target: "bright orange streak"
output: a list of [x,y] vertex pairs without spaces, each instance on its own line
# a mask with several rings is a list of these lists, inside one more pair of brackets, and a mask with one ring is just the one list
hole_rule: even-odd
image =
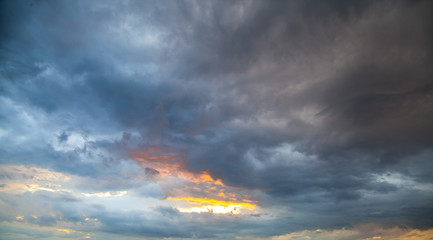
[[177,207],[178,211],[186,213],[204,213],[227,214],[240,214],[242,208],[244,208],[249,210],[253,210],[256,206],[253,204],[241,202],[222,201],[214,199],[186,197],[187,198],[177,198],[169,197],[168,200],[182,201],[194,206],[189,208]]
[[[194,209],[178,208],[180,212],[201,212],[228,213],[238,214],[240,208],[247,209],[254,209],[255,205],[251,201],[245,200],[246,194],[233,191],[233,188],[227,186],[219,179],[214,179],[210,174],[209,170],[205,170],[198,172],[194,172],[187,170],[185,161],[186,152],[175,149],[167,148],[163,148],[155,146],[148,146],[139,150],[129,149],[129,153],[132,159],[136,160],[143,168],[150,168],[157,171],[150,171],[156,178],[175,177],[186,181],[182,189],[174,188],[168,189],[169,195],[177,198],[169,198],[169,200],[182,201],[194,205]],[[198,197],[205,196],[209,198],[192,198],[197,196],[198,191],[200,195]],[[214,199],[223,199],[228,201],[220,201]]]
[[206,205],[216,206],[229,207],[234,205],[238,205],[247,209],[252,210],[257,206],[255,205],[250,203],[238,202],[225,201],[213,199],[209,199],[205,198],[204,199],[200,198],[196,198],[190,197],[180,198],[168,197],[167,200],[182,201],[186,202],[192,205],[201,205],[199,206]]
[[187,170],[185,166],[184,153],[181,151],[170,149],[166,149],[155,146],[150,146],[142,151],[130,151],[131,158],[143,164],[147,167],[153,168],[159,172],[159,175],[164,177],[169,176],[173,176],[183,178],[191,182],[196,183],[202,183],[209,182],[214,184],[223,186],[224,185],[219,179],[215,180],[211,177],[209,171],[205,170],[197,173],[193,172]]

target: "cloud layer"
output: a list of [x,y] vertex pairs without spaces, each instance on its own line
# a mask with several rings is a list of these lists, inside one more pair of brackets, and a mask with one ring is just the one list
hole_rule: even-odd
[[[228,239],[232,238],[333,239],[405,238],[417,234],[431,235],[433,208],[433,54],[433,7],[431,1],[274,1],[1,1],[0,6],[0,99],[1,233],[8,239],[24,239],[28,236],[110,239],[118,236],[155,238],[166,237]],[[203,206],[220,201],[232,204],[230,214],[192,213],[178,210],[197,206],[188,201],[176,201],[172,199],[201,199]],[[234,209],[235,204],[251,204],[252,208]]]

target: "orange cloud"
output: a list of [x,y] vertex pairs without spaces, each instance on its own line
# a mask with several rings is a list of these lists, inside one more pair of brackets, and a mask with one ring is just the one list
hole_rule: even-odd
[[195,205],[215,205],[222,206],[226,207],[232,205],[241,205],[246,208],[250,209],[254,209],[256,205],[249,203],[237,202],[233,202],[220,200],[203,198],[195,198],[191,197],[181,198],[168,197],[167,200],[182,201],[184,201],[190,204]]
[[209,182],[216,185],[225,185],[218,179],[213,179],[210,174],[208,170],[204,170],[199,172],[193,172],[186,169],[185,164],[185,157],[186,153],[184,151],[168,148],[163,148],[153,145],[151,145],[142,150],[131,150],[129,151],[131,158],[137,161],[144,167],[150,168],[158,171],[159,175],[163,177],[172,176],[185,179],[191,182],[196,183],[200,183]]
[[230,213],[233,214],[238,214],[244,209],[248,210],[252,210],[256,208],[255,204],[244,202],[235,202],[220,200],[204,198],[192,198],[194,197],[176,198],[170,197],[166,200],[179,201],[189,206],[185,207],[178,207],[177,209],[181,212],[194,212],[199,213],[206,212],[222,214]]
[[[240,207],[244,208],[250,208],[255,205],[250,200],[250,196],[245,189],[226,186],[220,179],[214,179],[210,174],[209,170],[205,170],[198,172],[189,171],[186,167],[186,152],[181,150],[165,147],[154,146],[153,144],[139,150],[131,149],[128,151],[132,159],[136,160],[144,169],[153,169],[148,172],[155,172],[156,179],[163,180],[172,177],[180,179],[183,181],[182,185],[174,187],[170,184],[166,184],[162,180],[161,185],[167,195],[175,198],[171,198],[171,200],[190,199],[186,202],[192,203],[192,199],[201,199],[202,203],[206,199],[220,199],[231,205],[229,206],[221,202],[214,202],[220,200],[215,200],[207,205],[207,207],[212,206],[214,212],[222,212],[226,211],[236,212]],[[215,206],[219,206],[219,209],[215,209]],[[199,211],[207,211],[205,208]],[[197,198],[191,198],[192,195]],[[246,204],[238,204],[242,202]]]

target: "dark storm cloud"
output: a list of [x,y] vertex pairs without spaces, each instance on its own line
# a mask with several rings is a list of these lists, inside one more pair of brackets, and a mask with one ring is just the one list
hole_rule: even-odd
[[[337,4],[322,12],[317,9],[326,9],[330,6],[321,6],[316,9],[305,7],[302,3],[284,7],[276,5],[252,10],[253,19],[232,32],[224,27],[211,25],[207,31],[215,33],[214,48],[208,46],[206,41],[199,41],[195,46],[204,46],[198,50],[214,57],[214,61],[205,64],[210,67],[191,72],[210,79],[212,85],[223,88],[214,100],[224,111],[224,120],[229,122],[235,119],[250,125],[243,128],[218,128],[216,136],[199,147],[197,159],[195,166],[208,167],[213,175],[232,185],[263,188],[273,195],[300,195],[310,191],[323,191],[332,199],[361,200],[365,191],[384,193],[397,190],[393,184],[377,181],[375,174],[384,174],[391,168],[395,171],[405,171],[408,157],[428,150],[432,145],[433,118],[432,111],[432,47],[431,3],[425,2],[393,4],[387,2],[367,4],[363,6]],[[281,163],[263,170],[254,171],[246,156],[248,152],[256,150],[257,157],[266,166],[275,157],[268,153],[257,153],[272,146],[276,148],[283,142],[291,143],[301,154],[317,156],[318,162],[305,166],[284,166],[284,159],[277,160]],[[261,126],[262,114],[287,124],[283,127],[269,128]],[[429,213],[419,217],[418,223],[428,224]],[[431,155],[429,159],[413,168],[425,169],[431,160]],[[432,182],[432,178],[425,175],[424,181]],[[416,205],[420,199],[407,200]],[[421,201],[422,208],[426,208],[429,203]],[[225,34],[215,34],[219,30]]]
[[[284,220],[294,226],[298,218],[308,227],[332,227],[379,219],[391,222],[397,215],[402,222],[416,226],[431,226],[431,202],[433,127],[433,22],[432,1],[329,1],[325,2],[307,1],[136,1],[128,2],[42,1],[31,3],[23,1],[2,1],[1,6],[1,45],[0,122],[5,128],[12,129],[1,141],[4,145],[0,152],[3,162],[30,163],[84,176],[111,174],[119,181],[117,186],[108,186],[105,182],[90,184],[89,189],[114,189],[129,188],[134,185],[115,171],[117,166],[128,163],[126,149],[139,149],[148,144],[161,144],[187,152],[186,167],[193,172],[209,169],[211,175],[228,185],[264,191],[262,206],[295,204],[297,219]],[[107,231],[150,236],[195,237],[176,227],[170,232],[154,226],[130,225],[125,216],[108,215],[103,220]],[[284,233],[283,226],[264,227],[263,234]],[[162,196],[161,192],[145,189],[143,195]],[[395,176],[400,176],[412,185],[399,185]],[[174,213],[168,209],[159,209],[162,216]],[[431,190],[413,190],[424,184]],[[145,217],[132,214],[136,219],[146,221]],[[204,228],[196,236],[206,237]],[[351,220],[344,214],[349,208]],[[391,176],[388,180],[380,181],[383,176]]]
[[[432,144],[432,76],[431,17],[431,3],[426,2],[372,3],[361,6],[338,2],[334,5],[314,6],[308,2],[282,7],[277,4],[258,9],[253,8],[253,19],[230,35],[228,30],[221,26],[223,34],[215,34],[216,48],[200,49],[216,56],[215,61],[206,64],[216,69],[201,71],[202,75],[210,79],[218,78],[212,83],[223,88],[215,101],[221,103],[228,121],[235,119],[251,121],[263,114],[285,122],[288,126],[277,130],[285,132],[284,136],[272,135],[275,146],[284,141],[294,144],[301,152],[318,155],[330,169],[341,170],[339,175],[324,171],[323,175],[350,184],[355,190],[369,181],[367,176],[355,176],[383,171],[382,164],[397,162],[403,157],[429,148]],[[256,129],[247,129],[238,136],[225,138],[216,148],[212,141],[209,151],[203,154],[202,158],[211,158],[210,165],[214,173],[227,179],[236,178],[229,183],[252,183],[249,179],[241,180],[239,172],[249,172],[248,166],[241,165],[242,156],[250,149],[266,146],[266,136],[255,136]],[[283,177],[288,171],[279,175],[269,171],[278,180],[290,185]],[[208,31],[216,33],[220,29],[212,25]],[[309,114],[309,119],[301,118],[304,113]],[[292,27],[297,25],[298,31],[291,32]],[[353,177],[359,181],[346,181]],[[198,46],[208,43],[199,41]],[[338,188],[338,184],[329,184]],[[226,76],[227,71],[233,75]],[[309,184],[302,182],[300,186]]]
[[[241,41],[245,45],[254,45],[251,50],[236,52],[236,56],[246,63],[248,59],[255,62],[246,71],[257,68],[262,72],[254,76],[243,77],[244,69],[237,72],[242,85],[237,85],[237,94],[243,96],[248,116],[266,111],[288,121],[289,140],[305,141],[317,150],[338,152],[347,149],[362,149],[388,152],[398,145],[402,151],[414,148],[431,146],[432,116],[431,111],[431,80],[432,72],[430,67],[432,59],[430,14],[426,1],[417,4],[401,3],[397,6],[389,4],[372,4],[359,15],[354,14],[348,19],[340,18],[336,12],[331,10],[303,16],[303,12],[291,15],[285,12],[271,11],[274,17],[264,17],[262,22],[271,21],[268,25],[253,24],[252,37],[245,37],[250,41]],[[313,116],[322,122],[318,125],[309,124],[304,120],[297,121],[298,110],[312,106],[316,111]],[[233,51],[227,46],[216,49],[215,53],[221,55],[220,59],[233,59],[230,55]],[[289,18],[297,19],[302,30],[296,35],[289,32],[290,23],[297,22]],[[226,38],[231,42],[238,41],[238,35],[234,34]],[[290,68],[292,64],[300,69],[285,73],[284,68]],[[304,70],[312,72],[312,77],[300,71]],[[298,61],[304,60],[307,67],[303,67]],[[230,96],[229,100],[236,100],[236,96]],[[291,91],[292,86],[300,90]],[[250,57],[251,52],[256,53],[254,57]],[[235,110],[243,111],[243,106]],[[299,46],[294,45],[298,38]],[[348,11],[356,6],[350,5]],[[311,14],[307,8],[303,10]],[[255,109],[247,109],[251,105]]]

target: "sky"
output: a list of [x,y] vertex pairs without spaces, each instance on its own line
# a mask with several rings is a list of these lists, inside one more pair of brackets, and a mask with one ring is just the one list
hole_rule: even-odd
[[285,1],[133,0],[52,1],[0,0],[0,239],[150,239],[185,239],[292,240],[297,239],[338,240],[416,240],[433,238],[433,1],[324,1],[302,0]]

